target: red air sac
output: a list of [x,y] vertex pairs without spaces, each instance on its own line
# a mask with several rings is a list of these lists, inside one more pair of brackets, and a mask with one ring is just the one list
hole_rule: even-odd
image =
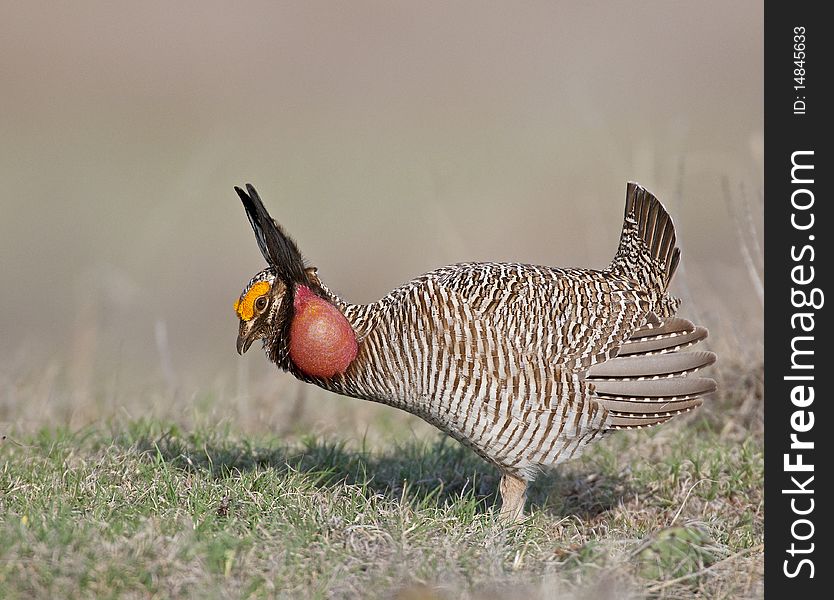
[[306,375],[319,378],[329,378],[344,372],[357,355],[358,347],[354,331],[342,313],[334,306],[311,291],[308,287],[301,285],[296,288],[294,303],[294,317],[290,327],[290,340],[289,347],[290,357],[295,365]]

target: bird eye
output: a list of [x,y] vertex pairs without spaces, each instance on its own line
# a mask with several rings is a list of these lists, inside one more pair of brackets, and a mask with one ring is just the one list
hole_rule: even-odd
[[256,309],[260,312],[264,310],[266,308],[267,304],[267,300],[266,296],[259,296],[261,297],[257,298],[254,305]]

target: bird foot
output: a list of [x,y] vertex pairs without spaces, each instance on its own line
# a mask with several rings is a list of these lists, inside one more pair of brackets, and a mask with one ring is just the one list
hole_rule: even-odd
[[501,479],[499,486],[499,490],[502,500],[502,504],[499,515],[501,521],[509,524],[521,521],[524,517],[524,507],[528,482],[514,475],[504,474]]

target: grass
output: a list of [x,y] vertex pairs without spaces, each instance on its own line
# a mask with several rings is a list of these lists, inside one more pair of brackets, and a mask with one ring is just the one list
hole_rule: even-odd
[[497,473],[465,448],[439,435],[370,449],[326,436],[281,437],[238,432],[228,425],[183,427],[171,421],[127,418],[74,430],[52,427],[6,435],[0,449],[0,598],[57,597],[296,597],[491,598],[608,597],[731,598],[761,595],[763,540],[763,451],[760,423],[739,412],[748,403],[741,392],[716,399],[714,408],[654,431],[613,434],[581,457],[540,478],[531,489],[526,522],[506,529],[496,522]]

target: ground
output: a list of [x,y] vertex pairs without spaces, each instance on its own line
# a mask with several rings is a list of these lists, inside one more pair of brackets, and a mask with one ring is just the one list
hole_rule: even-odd
[[466,449],[441,435],[400,437],[400,441],[370,449],[322,435],[253,435],[235,430],[232,424],[199,424],[187,429],[173,422],[123,417],[77,429],[50,426],[33,432],[7,432],[0,453],[0,597],[380,597],[410,598],[691,597],[695,592],[712,599],[761,596],[763,543],[763,456],[760,373],[755,371],[722,381],[724,390],[706,409],[655,430],[613,434],[576,460],[542,476],[531,489],[527,520],[508,529],[496,521],[497,473]]

